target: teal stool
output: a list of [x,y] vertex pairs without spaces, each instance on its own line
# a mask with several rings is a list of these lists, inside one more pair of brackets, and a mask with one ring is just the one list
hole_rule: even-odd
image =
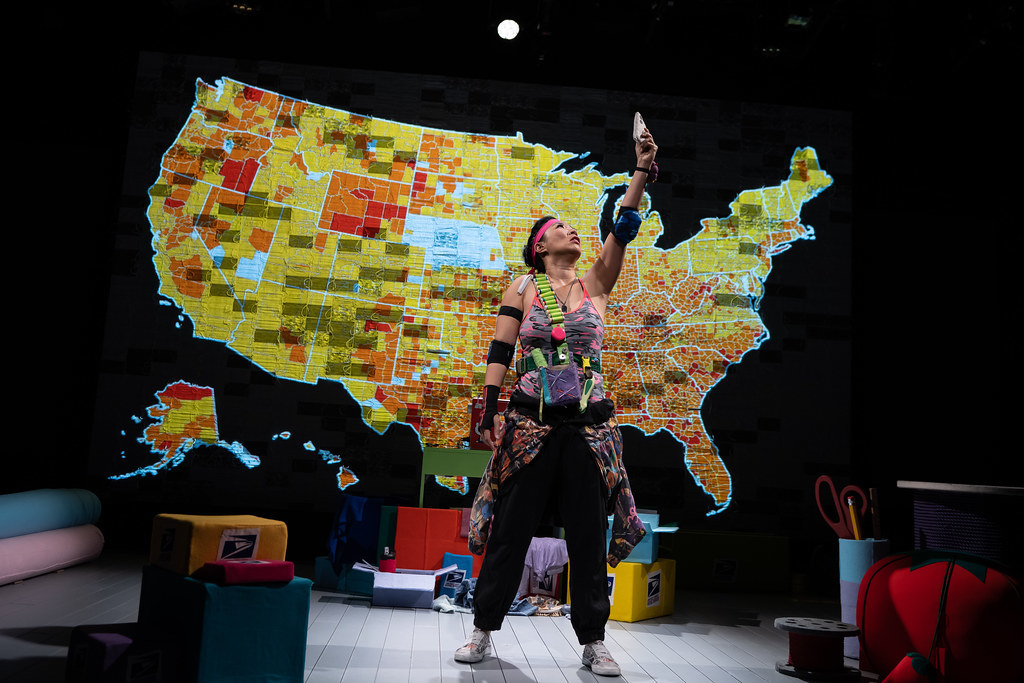
[[328,557],[322,556],[315,558],[315,587],[320,590],[326,590],[366,596],[372,596],[373,590],[373,573],[354,569],[350,566],[343,566],[340,574],[336,573]]
[[153,566],[144,567],[139,612],[139,626],[146,639],[161,646],[164,679],[192,683],[302,683],[304,676],[304,662],[310,598],[312,582],[304,577],[277,584],[219,585],[200,581]]

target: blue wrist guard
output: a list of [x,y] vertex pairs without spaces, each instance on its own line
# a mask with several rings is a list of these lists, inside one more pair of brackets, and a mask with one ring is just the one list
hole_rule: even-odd
[[629,243],[636,237],[642,221],[640,214],[636,209],[622,207],[620,211],[612,232],[615,237],[625,244]]

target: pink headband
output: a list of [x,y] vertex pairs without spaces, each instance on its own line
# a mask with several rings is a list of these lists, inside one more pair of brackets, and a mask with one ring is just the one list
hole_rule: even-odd
[[535,255],[537,243],[541,240],[546,230],[553,224],[561,222],[561,220],[553,217],[544,223],[538,232],[533,242],[531,250],[531,258],[536,264],[536,257]]

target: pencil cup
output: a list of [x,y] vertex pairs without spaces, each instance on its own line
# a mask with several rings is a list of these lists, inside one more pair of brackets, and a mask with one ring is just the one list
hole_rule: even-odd
[[[843,622],[856,625],[856,608],[860,582],[867,570],[876,562],[889,554],[889,543],[887,539],[867,539],[863,540],[839,539],[839,551],[841,618]],[[844,655],[853,658],[859,658],[859,639],[846,638],[844,644]]]

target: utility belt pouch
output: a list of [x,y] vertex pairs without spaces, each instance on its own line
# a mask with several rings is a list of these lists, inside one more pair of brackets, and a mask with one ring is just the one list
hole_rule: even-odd
[[554,407],[573,405],[579,405],[581,398],[581,382],[579,369],[565,348],[564,344],[550,357],[551,363],[539,364],[545,404]]
[[551,339],[554,351],[549,360],[544,358],[543,353],[537,348],[532,349],[530,354],[540,372],[541,383],[543,390],[543,400],[540,407],[541,415],[544,405],[559,407],[573,405],[581,409],[585,408],[586,397],[582,394],[580,371],[569,350],[563,325],[564,319],[556,297],[545,274],[539,273],[534,276],[534,281],[545,308],[552,323]]

